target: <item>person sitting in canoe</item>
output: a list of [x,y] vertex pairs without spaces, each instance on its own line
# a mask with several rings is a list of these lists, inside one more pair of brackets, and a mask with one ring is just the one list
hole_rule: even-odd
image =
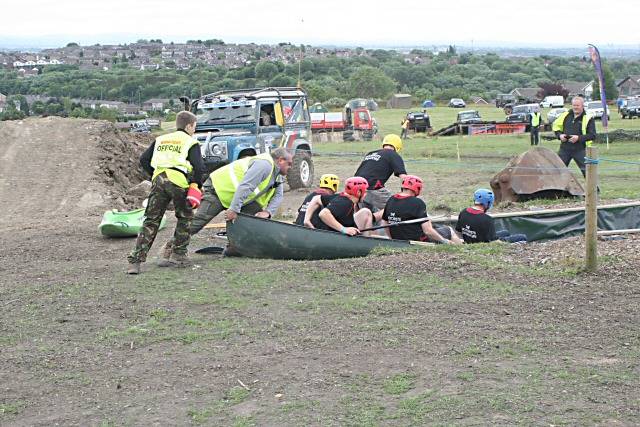
[[[225,210],[225,217],[227,221],[234,221],[240,212],[254,215],[261,218],[269,218],[275,214],[283,199],[283,186],[285,178],[292,164],[292,154],[284,148],[277,148],[270,152],[251,157],[245,157],[213,171],[203,185],[204,194],[200,206],[194,216],[189,229],[190,236],[196,234],[217,215]],[[168,267],[175,239],[171,239],[164,245],[158,265]],[[231,249],[224,253],[231,256]]]
[[[463,242],[450,227],[440,227],[434,228],[427,214],[425,202],[418,197],[423,189],[423,179],[413,175],[406,175],[402,180],[401,191],[390,198],[386,204],[382,216],[382,225],[390,225],[385,230],[389,238],[401,240],[410,240],[449,244],[459,244]],[[401,222],[424,218],[425,222],[399,225]]]
[[373,220],[373,215],[368,208],[359,208],[358,204],[362,201],[367,191],[368,185],[367,181],[363,178],[359,177],[351,177],[345,181],[345,186],[344,191],[331,200],[318,214],[319,221],[315,224],[313,224],[315,228],[339,232],[350,236],[354,236],[361,233],[359,229],[371,228]]
[[373,212],[384,209],[386,202],[393,194],[384,186],[393,173],[401,179],[407,174],[404,162],[399,153],[403,147],[402,139],[397,135],[393,134],[389,134],[384,137],[382,144],[382,148],[368,153],[365,156],[354,175],[366,179],[369,185],[369,189],[363,201],[363,206],[368,208]]
[[456,226],[456,230],[461,234],[465,243],[487,243],[498,239],[504,241],[514,243],[527,241],[526,235],[522,234],[517,234],[511,235],[505,230],[501,230],[496,233],[494,219],[485,213],[493,207],[494,195],[491,190],[483,189],[478,189],[474,194],[474,205],[460,212]]
[[298,215],[295,224],[300,225],[304,225],[305,214],[311,202],[315,197],[320,198],[320,196],[327,196],[331,198],[335,197],[340,183],[339,177],[334,174],[325,174],[320,177],[319,188],[308,194],[301,205],[298,210]]

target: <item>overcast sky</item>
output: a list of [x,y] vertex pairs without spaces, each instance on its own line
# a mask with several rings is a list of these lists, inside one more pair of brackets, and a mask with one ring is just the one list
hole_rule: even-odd
[[296,44],[367,46],[425,46],[444,43],[509,46],[516,44],[545,47],[621,44],[639,47],[638,20],[640,16],[640,0],[522,1],[472,0],[411,1],[285,0],[264,1],[250,0],[193,0],[189,1],[163,0],[67,0],[63,1],[27,0],[3,2],[1,9],[0,40],[30,43],[40,41],[42,45],[61,44],[65,40],[85,44],[130,42],[142,38],[161,38],[164,42],[192,39],[220,38],[227,42],[243,42],[270,43],[286,41]]

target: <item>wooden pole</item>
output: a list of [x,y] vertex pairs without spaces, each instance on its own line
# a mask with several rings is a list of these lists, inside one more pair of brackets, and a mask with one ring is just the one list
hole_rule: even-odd
[[586,186],[585,211],[585,233],[586,255],[586,263],[585,267],[586,271],[592,272],[597,269],[597,188],[598,174],[596,161],[598,154],[596,147],[588,146],[586,149],[586,156],[588,159],[586,166]]

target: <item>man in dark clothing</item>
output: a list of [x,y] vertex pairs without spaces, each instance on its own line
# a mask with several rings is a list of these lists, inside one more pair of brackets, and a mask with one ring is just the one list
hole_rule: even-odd
[[576,162],[582,173],[586,178],[586,171],[584,159],[586,155],[586,146],[590,146],[596,135],[595,120],[584,111],[584,98],[577,96],[572,99],[572,110],[561,114],[553,123],[552,128],[556,136],[561,142],[558,155],[567,167],[572,159]]
[[514,243],[527,241],[525,234],[518,234],[510,235],[506,230],[502,230],[496,233],[494,219],[485,213],[493,206],[494,199],[494,195],[492,191],[485,189],[478,189],[474,194],[474,206],[467,208],[459,213],[456,229],[461,234],[465,243],[488,243],[499,239],[503,241]]
[[157,234],[163,216],[169,203],[173,200],[177,221],[174,237],[175,243],[173,257],[170,261],[177,266],[187,263],[187,249],[190,239],[189,229],[193,215],[192,209],[199,204],[199,200],[191,202],[190,193],[195,192],[201,197],[202,178],[205,170],[198,142],[192,138],[196,125],[196,116],[189,112],[183,111],[176,116],[177,131],[157,138],[141,156],[140,161],[142,168],[152,176],[152,187],[149,195],[142,229],[137,239],[135,248],[128,257],[129,266],[127,274],[136,274],[140,273],[140,264],[144,262]]
[[394,174],[402,179],[406,174],[405,166],[402,157],[398,154],[401,150],[403,145],[401,138],[394,134],[390,134],[384,137],[381,149],[371,152],[366,155],[356,171],[355,176],[361,177],[367,180],[369,188],[363,201],[364,206],[374,211],[383,209],[391,194],[389,190],[385,188],[385,184],[392,174]]
[[306,196],[298,210],[298,215],[295,224],[300,225],[304,225],[305,214],[312,200],[317,196],[327,196],[334,195],[339,186],[339,179],[337,175],[331,174],[325,174],[321,176],[319,188],[310,193]]
[[385,228],[386,233],[388,237],[393,239],[423,241],[435,243],[453,243],[458,244],[462,242],[455,233],[453,233],[450,227],[442,227],[434,228],[430,220],[428,219],[421,223],[406,224],[394,226],[396,224],[405,221],[428,217],[425,202],[418,197],[423,187],[423,182],[421,178],[411,175],[406,175],[403,179],[401,192],[391,197],[387,202],[382,215],[382,219],[383,225],[392,225]]

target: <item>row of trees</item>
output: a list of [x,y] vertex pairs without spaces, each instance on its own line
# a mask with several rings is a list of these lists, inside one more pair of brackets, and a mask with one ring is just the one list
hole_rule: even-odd
[[[223,89],[237,89],[265,86],[296,86],[299,78],[313,101],[324,102],[333,98],[362,97],[384,99],[394,92],[410,93],[419,99],[445,100],[454,97],[467,98],[471,96],[479,96],[489,99],[518,87],[537,87],[542,83],[551,83],[566,80],[587,82],[596,78],[591,63],[585,58],[575,57],[569,58],[544,56],[532,58],[502,58],[495,54],[458,54],[453,50],[437,55],[417,50],[412,52],[409,62],[398,52],[386,50],[369,50],[368,55],[351,58],[328,57],[304,59],[298,63],[288,64],[264,61],[233,69],[207,65],[196,60],[188,71],[166,68],[150,71],[130,68],[126,63],[118,64],[108,71],[80,70],[72,66],[49,66],[44,68],[40,75],[30,78],[19,78],[15,71],[0,70],[0,92],[7,94],[38,94],[59,97],[105,99],[137,103],[153,97],[172,98],[184,95],[193,97]],[[618,78],[631,74],[640,74],[640,61],[613,60],[605,65],[608,75],[607,84],[613,85],[614,76]],[[614,91],[607,91],[610,98],[615,96]]]

